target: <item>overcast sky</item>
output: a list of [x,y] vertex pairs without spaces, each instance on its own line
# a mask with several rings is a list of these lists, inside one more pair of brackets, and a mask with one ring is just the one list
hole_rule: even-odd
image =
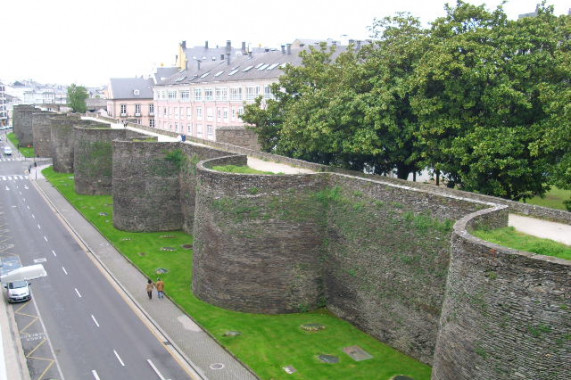
[[[299,38],[308,39],[364,39],[369,37],[368,28],[374,19],[392,15],[399,11],[408,11],[425,23],[444,15],[444,3],[456,4],[456,0],[220,0],[201,1],[193,0],[100,0],[89,2],[74,0],[9,0],[0,4],[0,80],[6,84],[18,80],[32,79],[41,83],[76,84],[88,86],[106,85],[109,78],[149,75],[158,65],[173,65],[180,41],[187,40],[187,46],[202,45],[208,39],[210,46],[223,45],[229,39],[236,48],[244,41],[253,46],[257,45],[276,47]],[[518,14],[532,12],[538,0],[511,0],[503,7],[509,18],[516,19]],[[548,4],[554,5],[556,15],[566,14],[571,5],[571,0],[547,0]],[[466,0],[475,4],[485,3],[489,9],[494,9],[502,0]]]

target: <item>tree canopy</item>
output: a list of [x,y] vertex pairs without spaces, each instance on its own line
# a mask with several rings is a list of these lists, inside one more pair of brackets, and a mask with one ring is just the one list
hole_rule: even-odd
[[75,84],[71,84],[67,89],[67,94],[68,106],[70,106],[74,112],[84,113],[87,109],[85,100],[89,97],[87,90],[84,86],[78,86]]
[[509,21],[501,6],[492,11],[458,0],[456,6],[445,5],[446,15],[425,28],[412,15],[400,14],[374,21],[370,28],[372,42],[359,47],[352,45],[345,49],[323,44],[301,52],[302,66],[286,66],[283,75],[271,90],[275,99],[260,100],[246,107],[243,118],[257,133],[264,150],[320,163],[382,174],[392,172],[402,179],[426,167],[445,178],[448,186],[518,200],[544,194],[552,185],[571,190],[571,127],[569,110],[571,97],[570,16],[554,16],[552,7],[543,3],[538,6],[536,16]]

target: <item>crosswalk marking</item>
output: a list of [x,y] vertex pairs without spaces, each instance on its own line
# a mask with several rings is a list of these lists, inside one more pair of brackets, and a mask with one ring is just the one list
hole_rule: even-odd
[[8,176],[0,176],[0,181],[7,181],[18,180],[22,180],[27,179],[27,177],[23,175],[10,175]]

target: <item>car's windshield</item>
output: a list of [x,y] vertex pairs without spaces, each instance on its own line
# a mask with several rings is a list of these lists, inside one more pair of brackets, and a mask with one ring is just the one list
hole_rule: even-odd
[[27,281],[16,281],[9,283],[8,287],[11,289],[14,289],[26,287],[28,285]]

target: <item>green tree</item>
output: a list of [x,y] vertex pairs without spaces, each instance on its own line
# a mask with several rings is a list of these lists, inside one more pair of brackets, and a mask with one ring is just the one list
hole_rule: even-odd
[[554,17],[552,7],[538,6],[538,17],[509,21],[500,6],[493,13],[484,8],[458,1],[456,8],[447,7],[447,16],[434,22],[431,29],[432,48],[424,55],[415,71],[415,94],[412,103],[420,122],[419,139],[427,147],[423,151],[424,160],[436,170],[446,173],[450,185],[464,189],[517,200],[543,194],[549,187],[550,175],[569,150],[569,142],[556,141],[555,135],[568,128],[569,123],[560,124],[563,104],[558,104],[553,95],[569,93],[569,71],[558,65],[570,56],[563,51],[568,48],[568,16]]
[[85,100],[89,97],[88,93],[85,87],[81,86],[77,86],[76,84],[71,84],[67,89],[67,94],[68,106],[72,108],[73,112],[85,113],[87,108]]

